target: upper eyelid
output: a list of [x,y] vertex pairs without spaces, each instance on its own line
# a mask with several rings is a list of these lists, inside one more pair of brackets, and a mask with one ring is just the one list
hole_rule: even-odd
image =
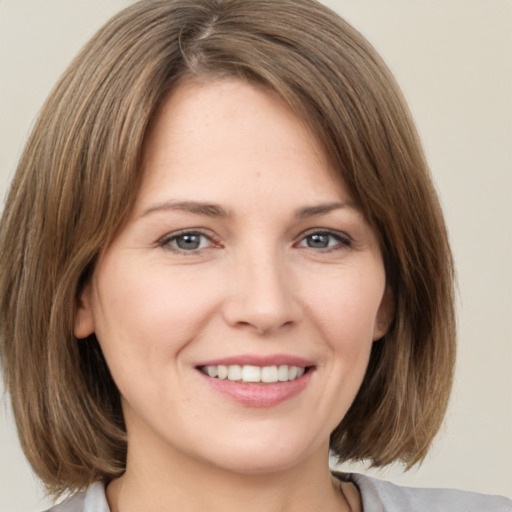
[[159,240],[167,240],[171,239],[176,238],[183,235],[194,234],[202,235],[213,240],[213,239],[217,238],[210,232],[201,228],[186,228],[179,230],[170,232],[159,238]]
[[[216,238],[209,229],[197,227],[192,227],[190,228],[185,228],[170,232],[161,237],[161,239],[173,237],[178,236],[184,234],[201,234],[209,237]],[[303,231],[299,234],[297,238],[307,236],[311,234],[318,233],[325,233],[335,235],[345,236],[348,238],[352,238],[349,234],[345,232],[330,228],[318,227],[314,227]]]
[[345,239],[348,241],[352,242],[353,240],[352,236],[345,232],[326,228],[312,228],[305,231],[299,235],[298,239],[301,240],[306,237],[316,234],[323,234],[330,235],[334,237]]
[[337,235],[344,235],[348,237],[349,235],[343,231],[338,230],[336,229],[320,227],[314,227],[312,228],[308,228],[307,230],[303,231],[303,235],[308,236],[306,235],[317,233],[323,233]]

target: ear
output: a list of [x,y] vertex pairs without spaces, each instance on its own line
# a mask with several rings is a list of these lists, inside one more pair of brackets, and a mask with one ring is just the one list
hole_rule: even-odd
[[378,340],[384,336],[388,331],[394,317],[395,311],[395,307],[393,294],[389,286],[386,286],[386,288],[378,310],[374,327],[373,338],[374,341]]
[[92,290],[89,284],[84,287],[84,288],[78,301],[74,327],[74,334],[76,338],[81,339],[88,337],[95,332],[95,326],[94,317],[91,305],[91,296]]

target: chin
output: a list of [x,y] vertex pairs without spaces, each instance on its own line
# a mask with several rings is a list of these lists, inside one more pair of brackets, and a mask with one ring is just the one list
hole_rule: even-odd
[[[239,438],[238,442],[212,450],[210,445],[210,455],[209,460],[213,461],[213,465],[221,469],[244,475],[261,475],[282,472],[300,465],[317,453],[322,452],[322,447],[312,447],[310,442],[301,442],[297,439],[292,439],[288,437],[281,439],[274,434],[272,438],[258,441],[245,439],[245,443]],[[328,445],[325,450],[325,457],[328,461]]]

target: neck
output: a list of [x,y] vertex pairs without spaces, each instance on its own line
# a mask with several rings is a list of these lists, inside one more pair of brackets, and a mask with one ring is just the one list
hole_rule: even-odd
[[207,510],[211,512],[227,512],[243,510],[247,512],[298,512],[316,510],[327,512],[349,512],[351,508],[339,486],[333,483],[328,466],[328,448],[291,467],[271,472],[243,473],[221,468],[175,452],[172,457],[161,454],[157,455],[146,450],[138,454],[136,450],[129,452],[126,473],[107,487],[107,496],[112,512],[128,512],[143,510],[150,512],[166,512],[173,509],[182,512],[197,512]]

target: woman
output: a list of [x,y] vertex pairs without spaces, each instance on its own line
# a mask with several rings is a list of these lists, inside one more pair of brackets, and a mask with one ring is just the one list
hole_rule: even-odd
[[422,460],[443,418],[451,383],[454,355],[452,265],[444,224],[412,122],[396,85],[381,60],[359,34],[323,6],[309,1],[236,2],[158,1],[137,3],[111,20],[76,58],[47,101],[21,159],[5,209],[0,236],[2,256],[0,282],[3,368],[26,456],[52,493],[86,490],[54,510],[232,510],[429,510],[438,505],[447,510],[508,510],[509,500],[453,491],[409,491],[357,475],[330,475],[328,465],[329,447],[341,461],[365,459],[380,467],[398,460],[410,466]]

